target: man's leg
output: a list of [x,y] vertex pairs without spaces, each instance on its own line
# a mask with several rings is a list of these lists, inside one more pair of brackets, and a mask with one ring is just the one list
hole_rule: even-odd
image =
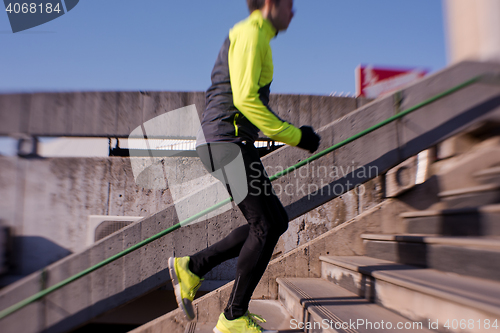
[[222,263],[239,255],[241,249],[247,238],[250,229],[249,225],[243,225],[234,230],[227,236],[223,239],[209,247],[195,254],[190,257],[189,268],[193,273],[201,277],[208,273],[212,269]]
[[[237,267],[236,281],[227,306],[224,312],[227,319],[234,319],[244,315],[248,309],[248,305],[252,294],[261,278],[269,262],[276,244],[280,236],[288,228],[288,217],[282,205],[273,192],[271,184],[265,172],[257,151],[253,145],[248,146],[240,145],[245,167],[248,189],[248,195],[238,205],[243,214],[247,220],[248,224],[235,229],[226,237],[210,247],[190,256],[189,267],[190,271],[200,277],[204,276],[210,270],[226,260],[239,256]],[[223,165],[224,156],[228,156],[226,149],[197,150],[206,168],[211,172],[218,169]],[[229,156],[234,157],[234,152],[230,152]]]
[[[177,302],[189,320],[194,319],[194,310],[192,306],[192,302],[198,289],[201,285],[202,277],[214,267],[227,260],[238,256],[243,245],[247,238],[250,229],[248,225],[244,225],[232,231],[227,237],[206,249],[188,257],[177,258],[173,257],[169,258],[169,270],[172,281]],[[235,178],[234,172],[230,175],[234,181],[236,177],[236,202],[239,202],[246,192],[245,190],[247,186],[245,176],[242,172],[243,162],[231,164],[240,153],[240,148],[237,144],[231,143],[225,143],[221,144],[210,144],[203,146],[197,148],[198,154],[206,169],[220,180],[227,185],[231,194],[226,167],[232,171],[237,170]]]
[[238,206],[247,220],[249,228],[248,236],[241,248],[238,261],[235,281],[231,295],[224,312],[227,319],[235,319],[243,315],[247,312],[250,299],[268,264],[281,234],[285,232],[288,227],[288,217],[281,203],[272,190],[272,186],[265,172],[257,150],[251,145],[250,147],[242,147],[242,150],[249,187],[248,195]]
[[[241,249],[247,238],[250,229],[249,225],[244,225],[235,229],[227,236],[215,244],[197,253],[190,257],[189,268],[193,273],[201,277],[208,273],[212,269],[227,260],[237,257],[240,253]],[[244,156],[242,149],[246,148],[243,144],[229,143],[216,143],[214,144],[208,144],[197,148],[197,152],[206,169],[211,173],[213,173],[218,170],[224,170],[228,164],[234,160],[240,152]],[[227,188],[230,195],[233,196],[225,172],[216,174],[222,179],[219,179]]]

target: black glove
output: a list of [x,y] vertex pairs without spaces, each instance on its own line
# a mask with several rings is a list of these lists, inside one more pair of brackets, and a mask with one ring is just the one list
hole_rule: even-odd
[[309,150],[310,153],[312,153],[318,149],[321,138],[314,131],[312,127],[308,126],[301,126],[300,129],[302,133],[302,136],[300,141],[297,147],[304,149]]

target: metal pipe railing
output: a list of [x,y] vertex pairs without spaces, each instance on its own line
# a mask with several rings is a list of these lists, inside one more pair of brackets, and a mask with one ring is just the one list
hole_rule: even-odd
[[[208,213],[213,211],[231,202],[233,198],[228,198],[221,202],[174,225],[151,237],[146,239],[131,247],[91,267],[31,296],[20,302],[0,311],[0,320],[9,315],[30,304],[82,277],[148,244],[184,226]],[[428,99],[383,121],[351,137],[328,148],[270,177],[270,180],[273,181],[313,161],[339,148],[400,118],[418,109],[455,92],[482,80],[484,76],[480,75],[473,78]]]

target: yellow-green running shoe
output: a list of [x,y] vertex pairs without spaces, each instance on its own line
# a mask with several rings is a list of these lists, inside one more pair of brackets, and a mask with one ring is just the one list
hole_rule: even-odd
[[267,322],[260,316],[248,312],[243,316],[233,320],[227,320],[223,312],[219,317],[219,320],[213,330],[214,333],[276,333],[279,331],[273,330],[265,330],[256,322]]
[[190,258],[187,256],[179,258],[170,257],[168,261],[169,270],[177,302],[182,309],[188,320],[193,320],[195,316],[192,304],[193,299],[203,280],[190,271],[188,266]]

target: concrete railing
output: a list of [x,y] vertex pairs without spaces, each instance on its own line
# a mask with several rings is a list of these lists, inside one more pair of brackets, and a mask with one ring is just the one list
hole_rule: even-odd
[[[72,158],[22,159],[15,157],[0,157],[0,181],[5,185],[0,188],[0,217],[13,231],[16,237],[23,237],[23,241],[16,242],[16,275],[26,275],[72,253],[81,251],[85,248],[86,226],[88,215],[123,215],[146,216],[158,211],[172,201],[167,190],[146,190],[135,184],[130,163],[127,158]],[[34,135],[103,136],[107,137],[128,136],[131,130],[143,122],[162,114],[193,103],[199,113],[204,109],[204,92],[114,92],[90,93],[44,93],[0,95],[0,135]],[[369,101],[364,99],[323,96],[272,94],[270,104],[280,116],[297,125],[309,124],[317,128],[354,110]]]
[[[131,131],[145,122],[167,112],[189,105],[195,104],[199,115],[203,112],[205,105],[205,92],[76,92],[74,93],[41,93],[0,95],[0,136],[56,136],[128,137]],[[270,98],[270,105],[278,115],[298,126],[306,124],[317,127],[330,122],[367,103],[369,99],[357,98],[304,95],[272,94]]]
[[[280,197],[292,219],[336,197],[353,185],[361,183],[373,178],[415,154],[480,121],[500,118],[500,86],[473,85],[456,94],[444,98],[374,132],[312,163],[307,173],[292,173],[277,180],[273,186],[283,188],[292,183],[293,194],[282,192]],[[61,289],[48,296],[45,301],[32,304],[6,318],[0,322],[7,332],[38,332],[44,329],[56,332],[67,330],[165,283],[168,279],[166,260],[172,253],[178,256],[195,252],[225,236],[232,227],[245,222],[240,212],[229,211],[206,222],[186,227],[153,242],[139,251],[132,253],[68,286]],[[19,301],[44,287],[52,285],[140,241],[177,222],[173,205],[105,239],[86,251],[71,256],[9,288],[0,295],[0,309],[4,308]],[[402,103],[399,110],[403,110],[473,77],[480,74],[500,71],[500,65],[467,62],[444,70],[404,90]],[[319,132],[323,139],[320,149],[324,149],[392,116],[397,110],[391,96],[369,104],[321,128]],[[285,147],[265,157],[263,161],[267,167],[276,168],[292,165],[308,156],[307,152],[291,147]],[[311,167],[331,169],[351,165],[357,166],[356,172],[348,174],[328,173],[318,178]],[[21,318],[38,318],[28,322]],[[372,174],[368,170],[378,170]]]
[[[86,233],[83,227],[89,214],[148,215],[171,203],[168,191],[156,190],[145,190],[135,185],[130,164],[126,158],[69,158],[23,159],[12,157],[5,157],[0,159],[3,166],[0,177],[9,185],[0,189],[4,194],[5,201],[1,203],[3,217],[12,226],[23,241],[18,243],[17,260],[26,257],[31,260],[21,260],[21,274],[45,263],[44,267],[58,257],[68,255],[68,249],[78,253],[50,266],[44,271],[35,273],[30,277],[35,277],[35,284],[43,286],[47,283],[44,279],[51,275],[52,267],[68,261],[75,263],[74,257],[82,253]],[[325,121],[342,117],[368,101],[363,99],[344,98],[324,96],[288,95],[271,95],[271,103],[274,110],[282,117],[296,124],[311,124],[317,128]],[[234,268],[234,262],[212,271],[207,278],[213,280],[225,280],[232,279]],[[352,217],[358,206],[357,199],[345,203],[346,218]],[[180,99],[171,93],[164,93],[162,98],[169,96],[179,104],[172,103],[164,107],[164,111],[182,106]],[[35,246],[42,241],[50,245],[51,255],[47,256],[47,251],[41,251]],[[29,290],[21,281],[8,287],[23,291]],[[13,99],[11,95],[0,95],[0,100]],[[183,248],[189,240],[176,244],[176,248]],[[221,237],[226,230],[219,230],[213,237]],[[61,98],[61,94],[52,94],[54,98]],[[22,232],[26,232],[31,237],[23,237]],[[86,265],[76,265],[82,270]],[[151,290],[149,286],[142,292]],[[12,196],[11,193],[24,194]],[[31,95],[24,95],[28,100]],[[308,113],[300,116],[299,112]],[[40,258],[34,258],[38,253]]]
[[[34,158],[0,157],[0,182],[5,185],[0,188],[0,217],[20,241],[16,242],[16,276],[26,275],[66,256],[71,253],[80,252],[86,247],[86,223],[89,215],[118,215],[147,216],[158,211],[172,202],[169,192],[162,190],[147,190],[135,184],[129,158]],[[39,136],[84,136],[127,137],[132,129],[157,116],[187,105],[195,104],[199,114],[203,111],[205,105],[204,92],[77,92],[73,93],[43,93],[0,95],[0,135],[10,135],[14,137]],[[342,97],[278,94],[272,94],[270,103],[274,111],[287,120],[297,125],[312,125],[316,128],[343,116],[368,102],[368,100]]]

